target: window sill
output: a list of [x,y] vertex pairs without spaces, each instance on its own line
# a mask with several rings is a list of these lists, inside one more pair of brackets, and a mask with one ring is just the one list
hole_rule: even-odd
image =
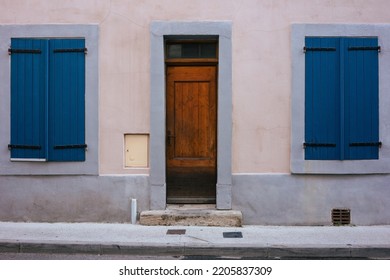
[[296,174],[363,174],[386,174],[390,173],[390,159],[382,159],[380,160],[357,160],[353,161],[321,160],[292,160],[290,165],[291,173]]
[[44,162],[48,161],[46,159],[36,158],[11,158],[10,161],[13,162]]

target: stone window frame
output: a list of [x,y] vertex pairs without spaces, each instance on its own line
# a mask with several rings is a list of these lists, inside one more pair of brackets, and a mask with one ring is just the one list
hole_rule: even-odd
[[[98,25],[88,25],[82,24],[68,25],[45,24],[41,25],[0,25],[0,96],[2,100],[0,104],[0,117],[2,121],[0,125],[0,175],[98,175],[99,169],[98,154],[99,156],[98,131],[99,127],[98,118],[99,83],[98,66],[98,48],[99,30]],[[83,162],[23,162],[10,160],[10,153],[7,147],[10,140],[10,74],[10,57],[7,52],[11,42],[11,38],[85,38],[85,42],[88,52],[86,56],[85,85],[85,136],[88,149],[86,152],[86,160]]]
[[[390,80],[386,78],[390,73],[390,54],[387,50],[387,46],[390,45],[390,25],[384,24],[293,24],[291,30],[292,83],[291,112],[291,143],[290,166],[291,173],[302,174],[373,174],[390,173],[390,113],[387,109],[390,105]],[[379,149],[379,160],[305,160],[303,147],[304,139],[304,128],[305,72],[305,56],[303,49],[306,36],[319,37],[377,37],[382,50],[378,57],[379,59],[379,138],[383,146]]]

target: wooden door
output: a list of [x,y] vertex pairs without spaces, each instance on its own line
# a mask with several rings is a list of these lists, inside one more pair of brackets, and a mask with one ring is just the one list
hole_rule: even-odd
[[216,183],[216,121],[217,113],[216,66],[168,66],[167,71],[167,116],[166,120],[167,178],[167,203],[215,203]]

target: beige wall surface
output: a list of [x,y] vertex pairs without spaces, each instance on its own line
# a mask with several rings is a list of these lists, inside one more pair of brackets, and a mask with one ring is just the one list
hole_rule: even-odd
[[233,80],[233,173],[288,173],[290,158],[291,71],[290,34],[291,23],[390,23],[389,0],[241,0],[95,0],[71,1],[47,0],[1,0],[0,24],[98,24],[100,29],[99,48],[99,73],[100,170],[100,174],[148,173],[148,169],[133,169],[124,167],[124,134],[136,134],[149,133],[150,96],[150,40],[149,27],[152,20],[196,21],[231,20],[233,25]]

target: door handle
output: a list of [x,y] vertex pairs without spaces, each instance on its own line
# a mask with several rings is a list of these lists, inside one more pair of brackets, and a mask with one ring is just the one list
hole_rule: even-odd
[[172,135],[171,131],[168,130],[167,133],[167,144],[170,145],[171,145],[171,139],[176,137],[177,136]]

